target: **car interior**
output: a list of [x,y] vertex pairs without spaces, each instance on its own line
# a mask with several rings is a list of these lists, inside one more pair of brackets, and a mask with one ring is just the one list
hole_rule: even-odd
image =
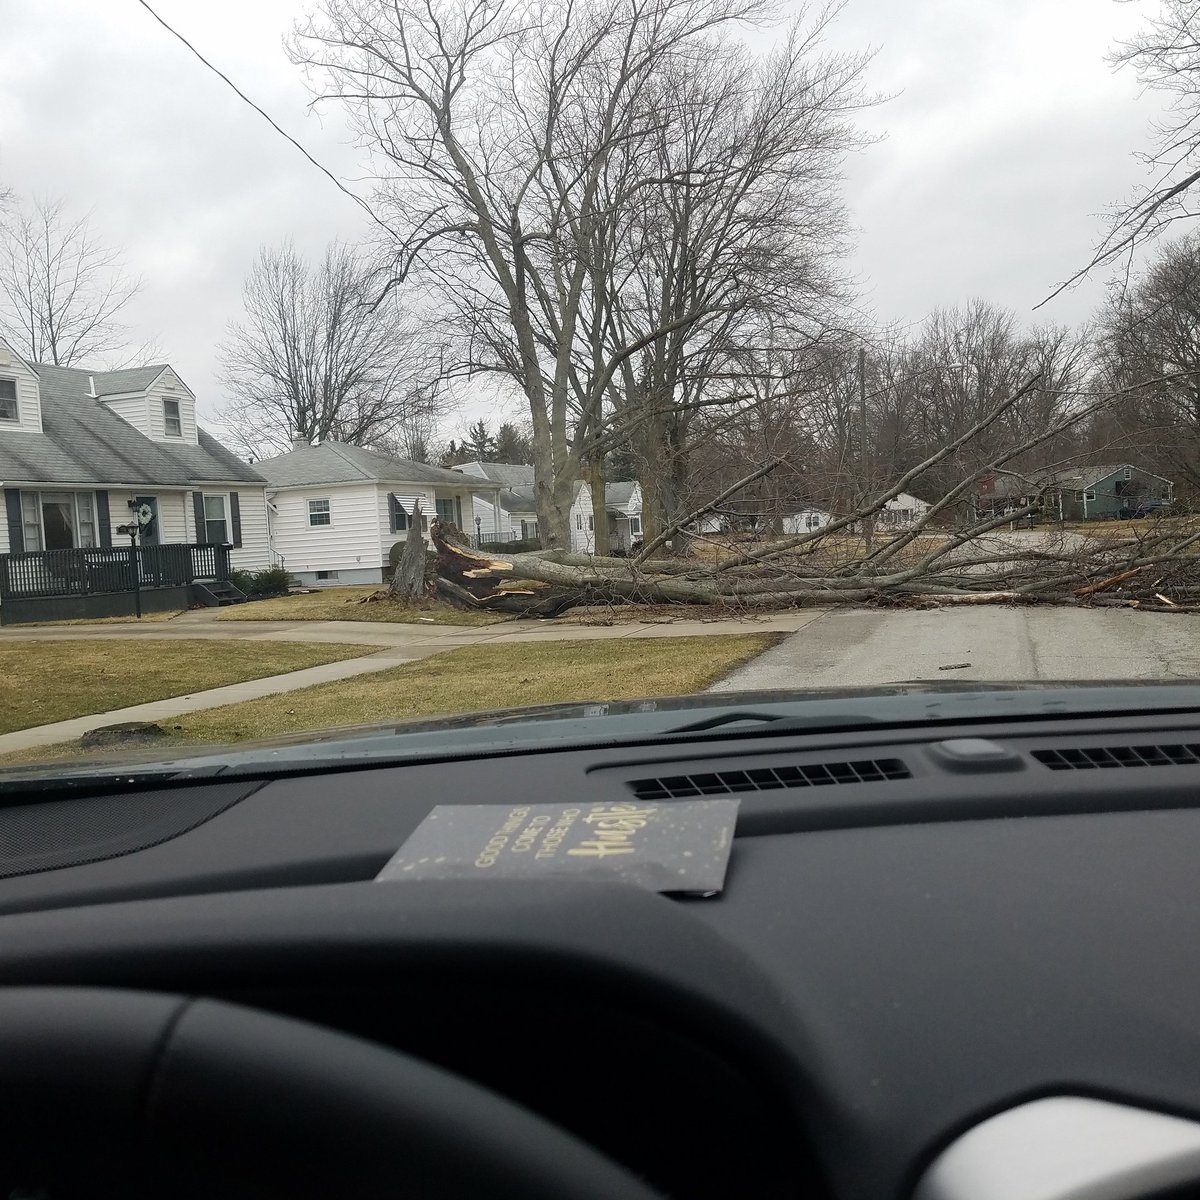
[[[1009,1200],[1200,1196],[1200,806],[1200,716],[1194,688],[1162,706],[1126,686],[1104,715],[1073,710],[1068,690],[1047,694],[1044,715],[825,723],[715,719],[668,738],[585,739],[548,732],[534,745],[323,769],[165,779],[129,773],[65,786],[7,782],[0,811],[0,1178],[6,1196],[349,1195]],[[597,878],[375,880],[381,869],[436,805],[546,802],[662,804],[704,797],[736,797],[741,803],[723,891],[682,897]]]

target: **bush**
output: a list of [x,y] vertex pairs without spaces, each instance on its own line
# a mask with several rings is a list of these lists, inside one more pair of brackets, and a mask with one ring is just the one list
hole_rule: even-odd
[[293,583],[293,579],[289,571],[282,567],[271,567],[259,571],[252,576],[248,593],[255,596],[269,596],[285,594]]
[[254,573],[243,569],[231,569],[229,573],[229,582],[245,594],[249,596],[253,592]]

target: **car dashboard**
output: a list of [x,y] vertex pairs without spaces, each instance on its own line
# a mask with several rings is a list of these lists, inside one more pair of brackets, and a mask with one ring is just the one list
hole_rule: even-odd
[[[1200,1017],[1200,712],[1134,712],[1084,717],[1059,716],[813,731],[717,726],[665,744],[540,746],[537,750],[263,777],[99,785],[60,799],[10,789],[0,815],[0,986],[106,987],[211,996],[343,1031],[452,1070],[544,1116],[673,1197],[811,1197],[815,1200],[952,1200],[1071,1196],[1139,1200],[1200,1187]],[[374,877],[435,805],[692,799],[737,796],[741,806],[724,889],[713,897],[669,897],[614,881],[449,879],[378,882]],[[1083,1160],[1062,1175],[1068,1150]]]

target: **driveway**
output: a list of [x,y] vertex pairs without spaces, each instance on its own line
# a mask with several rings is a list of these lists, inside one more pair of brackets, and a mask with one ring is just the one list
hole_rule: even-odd
[[821,617],[715,686],[713,690],[861,686],[921,680],[953,681],[1200,679],[1200,620],[1188,615],[1140,613],[1129,609],[1017,608],[985,607],[892,612],[856,609],[827,610]]

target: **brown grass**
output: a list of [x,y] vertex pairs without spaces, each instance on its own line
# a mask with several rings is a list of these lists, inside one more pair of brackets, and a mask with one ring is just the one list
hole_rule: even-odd
[[369,676],[322,684],[291,693],[188,714],[171,723],[180,737],[203,742],[235,742],[255,737],[406,718],[567,701],[620,699],[690,693],[702,690],[777,640],[768,634],[703,637],[573,641],[463,647]]
[[0,642],[0,677],[5,680],[0,696],[0,734],[273,675],[369,654],[377,648],[352,645],[136,638],[122,639],[53,641],[6,639]]
[[318,590],[305,594],[252,602],[223,608],[216,614],[219,621],[348,621],[473,626],[483,626],[514,619],[506,614],[460,610],[433,601],[424,606],[408,607],[386,601],[358,603],[365,597],[381,589],[373,586],[348,586]]

